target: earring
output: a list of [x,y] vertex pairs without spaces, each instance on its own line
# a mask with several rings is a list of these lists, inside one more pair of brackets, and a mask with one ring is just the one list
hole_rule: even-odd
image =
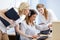
[[31,12],[29,12],[28,16],[31,16]]

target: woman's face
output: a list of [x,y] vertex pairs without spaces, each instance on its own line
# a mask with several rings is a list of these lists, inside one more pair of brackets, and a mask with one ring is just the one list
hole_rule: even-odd
[[32,23],[35,19],[37,15],[38,14],[35,14],[30,17],[30,21],[32,21]]
[[38,8],[38,11],[42,14],[44,14],[44,8]]
[[24,9],[24,14],[27,15],[29,14],[29,9]]

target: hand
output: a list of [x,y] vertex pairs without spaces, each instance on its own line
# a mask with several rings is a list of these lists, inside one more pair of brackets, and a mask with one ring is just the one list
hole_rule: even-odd
[[14,21],[13,20],[9,20],[9,22],[13,27],[14,25]]
[[37,35],[33,35],[32,38],[37,38],[39,36]]
[[50,27],[48,28],[52,27],[52,24],[51,24],[47,26]]
[[2,10],[0,10],[0,16],[6,20],[12,25],[14,24],[13,20],[10,19],[5,16],[4,13],[8,10],[6,9],[7,10],[4,9]]
[[28,38],[32,39],[32,36],[28,35]]

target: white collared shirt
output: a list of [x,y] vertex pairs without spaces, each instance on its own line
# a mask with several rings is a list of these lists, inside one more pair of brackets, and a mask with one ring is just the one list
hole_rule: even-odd
[[[23,15],[18,15],[21,17],[14,22],[17,24],[18,24],[22,22],[25,18],[26,17],[23,13]],[[16,8],[14,8],[17,13],[19,14],[18,9]]]
[[7,33],[7,30],[3,23],[2,23],[0,19],[0,29],[3,33]]
[[38,14],[36,18],[36,24],[40,25],[38,24],[43,23],[49,24],[53,22],[53,21],[57,21],[58,20],[56,16],[52,10],[51,9],[47,9],[48,13],[48,19],[46,20],[44,16],[40,13],[38,11]]
[[[39,31],[42,31],[48,29],[47,26],[46,29],[45,28],[45,27],[44,27],[41,25],[35,25],[37,24],[32,25],[28,25],[25,20],[21,23],[21,27],[20,25],[22,31],[27,35],[32,35],[30,36],[37,35],[39,33],[41,32]],[[24,36],[20,35],[21,40],[32,40]]]

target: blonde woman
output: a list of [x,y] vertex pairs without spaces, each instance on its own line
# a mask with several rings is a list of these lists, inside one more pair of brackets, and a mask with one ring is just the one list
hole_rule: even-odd
[[[5,15],[6,10],[2,10],[2,11],[0,11],[0,13],[1,15],[0,15],[0,18],[1,18],[5,20],[5,22],[11,23],[7,25],[7,24],[5,23],[6,25],[3,24],[3,22],[1,21],[2,25],[4,25],[4,26],[2,26],[0,25],[0,27],[1,29],[0,30],[1,31],[0,34],[1,34],[0,36],[0,40],[3,39],[5,40],[6,39],[6,40],[9,40],[9,39],[7,39],[7,37],[4,37],[2,38],[2,36],[4,36],[4,35],[2,35],[2,34],[6,33],[7,30],[6,27],[5,27],[6,25],[9,26],[11,24],[12,26],[15,26],[16,30],[20,29],[18,27],[19,27],[19,23],[21,23],[25,18],[28,14],[29,13],[29,4],[24,2],[21,3],[18,9],[17,8],[11,8],[12,10],[15,10],[11,12],[11,14],[14,14],[13,16],[10,16],[8,17],[8,16]],[[20,17],[17,19],[16,20],[12,20],[13,19],[12,17],[14,16],[14,17],[17,17],[17,16],[15,16],[14,12],[17,13],[17,15]],[[22,31],[19,32],[19,33],[24,35]],[[8,18],[11,17],[12,19]],[[5,31],[4,29],[6,29]],[[6,38],[4,39],[4,38]],[[10,11],[11,11],[11,10]],[[1,20],[1,19],[0,19]],[[18,32],[18,31],[17,32]],[[1,35],[2,35],[2,36]],[[6,35],[7,36],[7,35]]]

